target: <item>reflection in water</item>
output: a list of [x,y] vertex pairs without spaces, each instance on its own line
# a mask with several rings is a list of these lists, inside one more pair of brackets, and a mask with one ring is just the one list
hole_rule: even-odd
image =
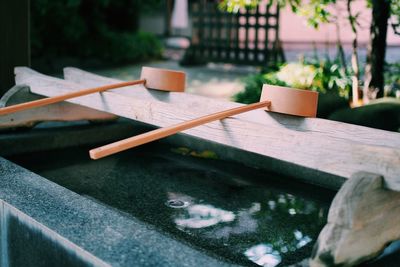
[[175,222],[177,226],[185,228],[192,228],[194,229],[207,227],[215,225],[219,223],[230,222],[235,221],[235,216],[233,212],[227,211],[213,207],[214,206],[208,205],[197,204],[187,207],[187,213],[181,217],[175,218]]
[[292,254],[306,246],[316,237],[315,227],[324,222],[319,208],[316,204],[290,194],[271,194],[262,202],[253,202],[249,208],[242,208],[232,211],[204,203],[204,201],[181,193],[173,192],[167,192],[168,201],[186,201],[189,205],[172,213],[172,219],[178,229],[188,234],[207,239],[242,254],[250,261],[261,266],[274,267],[284,263],[285,255]]
[[243,254],[247,256],[247,258],[258,265],[266,267],[274,267],[278,265],[281,261],[281,257],[279,252],[275,250],[273,250],[273,246],[270,244],[259,244],[254,246],[253,246],[246,250]]
[[303,236],[302,232],[298,230],[295,230],[294,233],[295,238],[299,241],[298,242],[296,245],[297,248],[300,248],[306,245],[313,240],[308,236]]
[[253,203],[249,209],[244,209],[237,212],[236,221],[235,221],[229,225],[224,225],[212,230],[205,234],[208,238],[221,239],[227,240],[231,235],[237,236],[243,234],[257,232],[258,223],[256,219],[251,215],[261,210],[260,209],[260,203]]
[[167,206],[173,208],[184,208],[188,206],[189,204],[189,202],[186,202],[182,200],[176,199],[171,199],[173,200],[168,200],[166,203]]
[[296,210],[292,208],[291,207],[288,211],[290,215],[296,215]]
[[276,202],[272,200],[269,200],[268,202],[269,208],[270,210],[274,210],[276,206]]

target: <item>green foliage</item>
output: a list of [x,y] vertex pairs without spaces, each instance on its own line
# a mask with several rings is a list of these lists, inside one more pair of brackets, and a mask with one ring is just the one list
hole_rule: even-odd
[[135,33],[104,31],[103,40],[101,45],[94,46],[94,48],[88,56],[96,57],[97,55],[101,55],[102,59],[112,63],[129,62],[133,62],[139,60],[146,60],[157,57],[160,57],[162,52],[162,46],[158,39],[152,34],[139,31]]
[[380,99],[372,101],[368,104],[360,107],[354,108],[347,108],[338,110],[329,115],[328,119],[369,127],[391,131],[400,132],[400,100],[393,98],[380,98]]
[[[381,0],[384,1],[390,1],[390,11],[391,15],[390,20],[390,24],[392,27],[395,34],[400,35],[400,0]],[[367,6],[370,8],[372,8],[373,4],[372,5],[372,0],[367,0]]]
[[276,78],[281,81],[282,81],[288,86],[300,89],[313,89],[313,84],[317,74],[317,69],[313,65],[298,63],[289,63],[282,66],[275,74]]
[[392,64],[387,63],[385,66],[385,75],[386,73],[385,79],[386,83],[390,84],[393,83],[399,83],[400,85],[400,62],[396,62],[398,63],[390,63]]
[[234,96],[234,100],[238,102],[247,104],[254,103],[259,101],[263,84],[267,84],[283,86],[287,86],[286,83],[278,79],[275,72],[265,74],[257,74],[249,76],[244,79],[245,86],[245,90],[239,93]]
[[219,6],[220,9],[232,13],[236,13],[241,9],[239,8],[244,8],[251,9],[257,7],[258,3],[259,5],[260,0],[223,0],[225,1],[220,1]]
[[278,71],[263,74],[251,75],[244,80],[245,86],[245,90],[234,96],[235,101],[243,103],[253,103],[259,101],[261,93],[262,85],[266,84],[313,90],[324,94],[327,93],[339,96],[345,99],[349,97],[352,82],[350,77],[346,72],[338,63],[327,60],[325,61],[313,61],[311,60],[307,62],[283,64]]
[[210,159],[218,159],[218,155],[213,151],[209,150],[205,150],[201,151],[191,150],[190,148],[184,147],[177,147],[179,148],[175,148],[171,149],[172,152],[184,156],[190,156],[199,158]]
[[[112,63],[130,62],[160,56],[161,52],[161,45],[157,38],[150,34],[138,32],[138,15],[143,1],[123,0],[114,1],[108,0],[36,0],[31,3],[32,28],[31,32],[32,48],[32,58],[39,58],[46,57],[52,59],[59,57],[66,57],[86,59],[95,59]],[[146,1],[147,5],[157,1]]]
[[322,0],[324,1],[316,0],[311,0],[306,3],[302,3],[300,0],[295,3],[292,1],[288,1],[289,5],[291,5],[293,12],[297,14],[306,18],[309,25],[317,29],[320,24],[330,22],[332,15],[328,10],[329,5],[336,3],[336,0]]
[[[286,6],[290,7],[293,13],[300,15],[306,18],[309,25],[316,28],[322,23],[326,23],[330,21],[332,14],[328,10],[329,5],[336,3],[336,0],[310,0],[306,1],[298,0],[270,0],[269,3],[271,5],[276,4],[281,8]],[[253,0],[249,1],[241,0],[222,0],[219,5],[220,9],[230,12],[236,13],[242,8],[249,8],[247,9],[255,8],[262,0]]]
[[392,18],[391,16],[392,22],[391,20],[392,27],[395,33],[399,35],[400,35],[400,0],[392,0],[391,5],[391,10]]
[[[328,11],[328,7],[333,4],[336,4],[337,0],[309,0],[305,1],[299,0],[269,0],[269,4],[276,4],[281,7],[289,6],[293,13],[305,17],[309,25],[316,28],[322,23],[329,23],[332,19],[332,14]],[[248,1],[244,0],[222,0],[219,5],[220,9],[230,12],[238,12],[240,8],[255,8],[262,0],[252,0]],[[391,24],[396,34],[400,34],[400,0],[381,0],[384,1],[391,1]],[[358,18],[359,14],[347,17],[351,21],[356,22]],[[366,4],[368,8],[372,8],[372,4],[371,0],[366,0]]]
[[338,60],[333,61],[329,59],[322,60],[318,59],[313,59],[309,60],[304,60],[303,64],[315,66],[316,70],[316,74],[313,82],[310,89],[323,93],[332,93],[344,98],[347,99],[349,98],[351,89],[352,88],[351,69],[346,69],[342,67]]
[[387,87],[388,90],[387,95],[390,96],[400,97],[400,62],[396,63],[388,64],[385,65],[385,82],[388,86]]

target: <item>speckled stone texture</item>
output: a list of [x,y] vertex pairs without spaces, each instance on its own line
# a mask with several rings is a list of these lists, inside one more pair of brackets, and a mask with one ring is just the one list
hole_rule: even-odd
[[[64,250],[68,255],[80,254],[72,250],[80,247],[101,260],[113,266],[228,266],[223,261],[219,261],[156,231],[152,226],[145,224],[130,216],[94,202],[53,183],[39,176],[0,157],[0,199],[44,226],[77,245],[78,246],[70,246],[68,251]],[[48,241],[53,239],[52,243],[47,241],[47,247],[50,243],[57,252],[63,254],[63,248],[49,231],[41,237]],[[4,246],[9,246],[2,235],[1,262],[6,262],[4,252],[8,250]],[[90,266],[94,263],[100,266],[99,260],[91,262],[82,262],[83,266]],[[41,246],[31,247],[36,250],[29,254],[40,252]],[[38,228],[34,231],[27,231],[27,235],[37,234]],[[52,266],[43,260],[40,266]],[[32,225],[26,225],[25,230],[32,229]],[[20,220],[19,223],[24,222],[29,222],[29,220]],[[2,223],[4,218],[4,212],[2,212]],[[29,247],[29,244],[19,244]],[[1,235],[5,234],[3,229]]]

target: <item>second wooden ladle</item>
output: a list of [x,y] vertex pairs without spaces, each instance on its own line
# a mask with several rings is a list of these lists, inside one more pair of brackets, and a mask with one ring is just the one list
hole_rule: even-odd
[[0,109],[0,116],[16,112],[47,105],[86,95],[102,92],[112,89],[140,84],[144,84],[146,88],[166,91],[179,92],[183,92],[185,87],[185,73],[180,71],[176,71],[165,69],[147,67],[143,67],[141,71],[141,76],[139,80],[129,81],[92,88],[85,89],[57,96],[45,98],[1,108]]
[[223,119],[235,115],[253,110],[262,108],[269,111],[305,117],[315,117],[317,109],[318,96],[317,92],[310,91],[277,86],[264,85],[262,91],[260,102],[215,113],[167,127],[158,129],[142,134],[119,141],[97,148],[88,151],[92,159],[99,159],[128,149],[150,142],[166,137],[191,128],[210,122]]

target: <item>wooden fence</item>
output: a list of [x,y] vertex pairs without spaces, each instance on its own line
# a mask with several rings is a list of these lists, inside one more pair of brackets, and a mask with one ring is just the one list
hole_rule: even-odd
[[186,52],[185,59],[188,63],[222,62],[240,64],[265,66],[274,65],[278,62],[283,60],[283,54],[279,42],[279,8],[275,5],[269,5],[265,3],[260,4],[257,8],[249,10],[243,9],[236,13],[232,13],[224,12],[218,9],[218,1],[211,1],[201,0],[199,1],[191,1],[190,10],[191,8],[192,28],[191,44]]

